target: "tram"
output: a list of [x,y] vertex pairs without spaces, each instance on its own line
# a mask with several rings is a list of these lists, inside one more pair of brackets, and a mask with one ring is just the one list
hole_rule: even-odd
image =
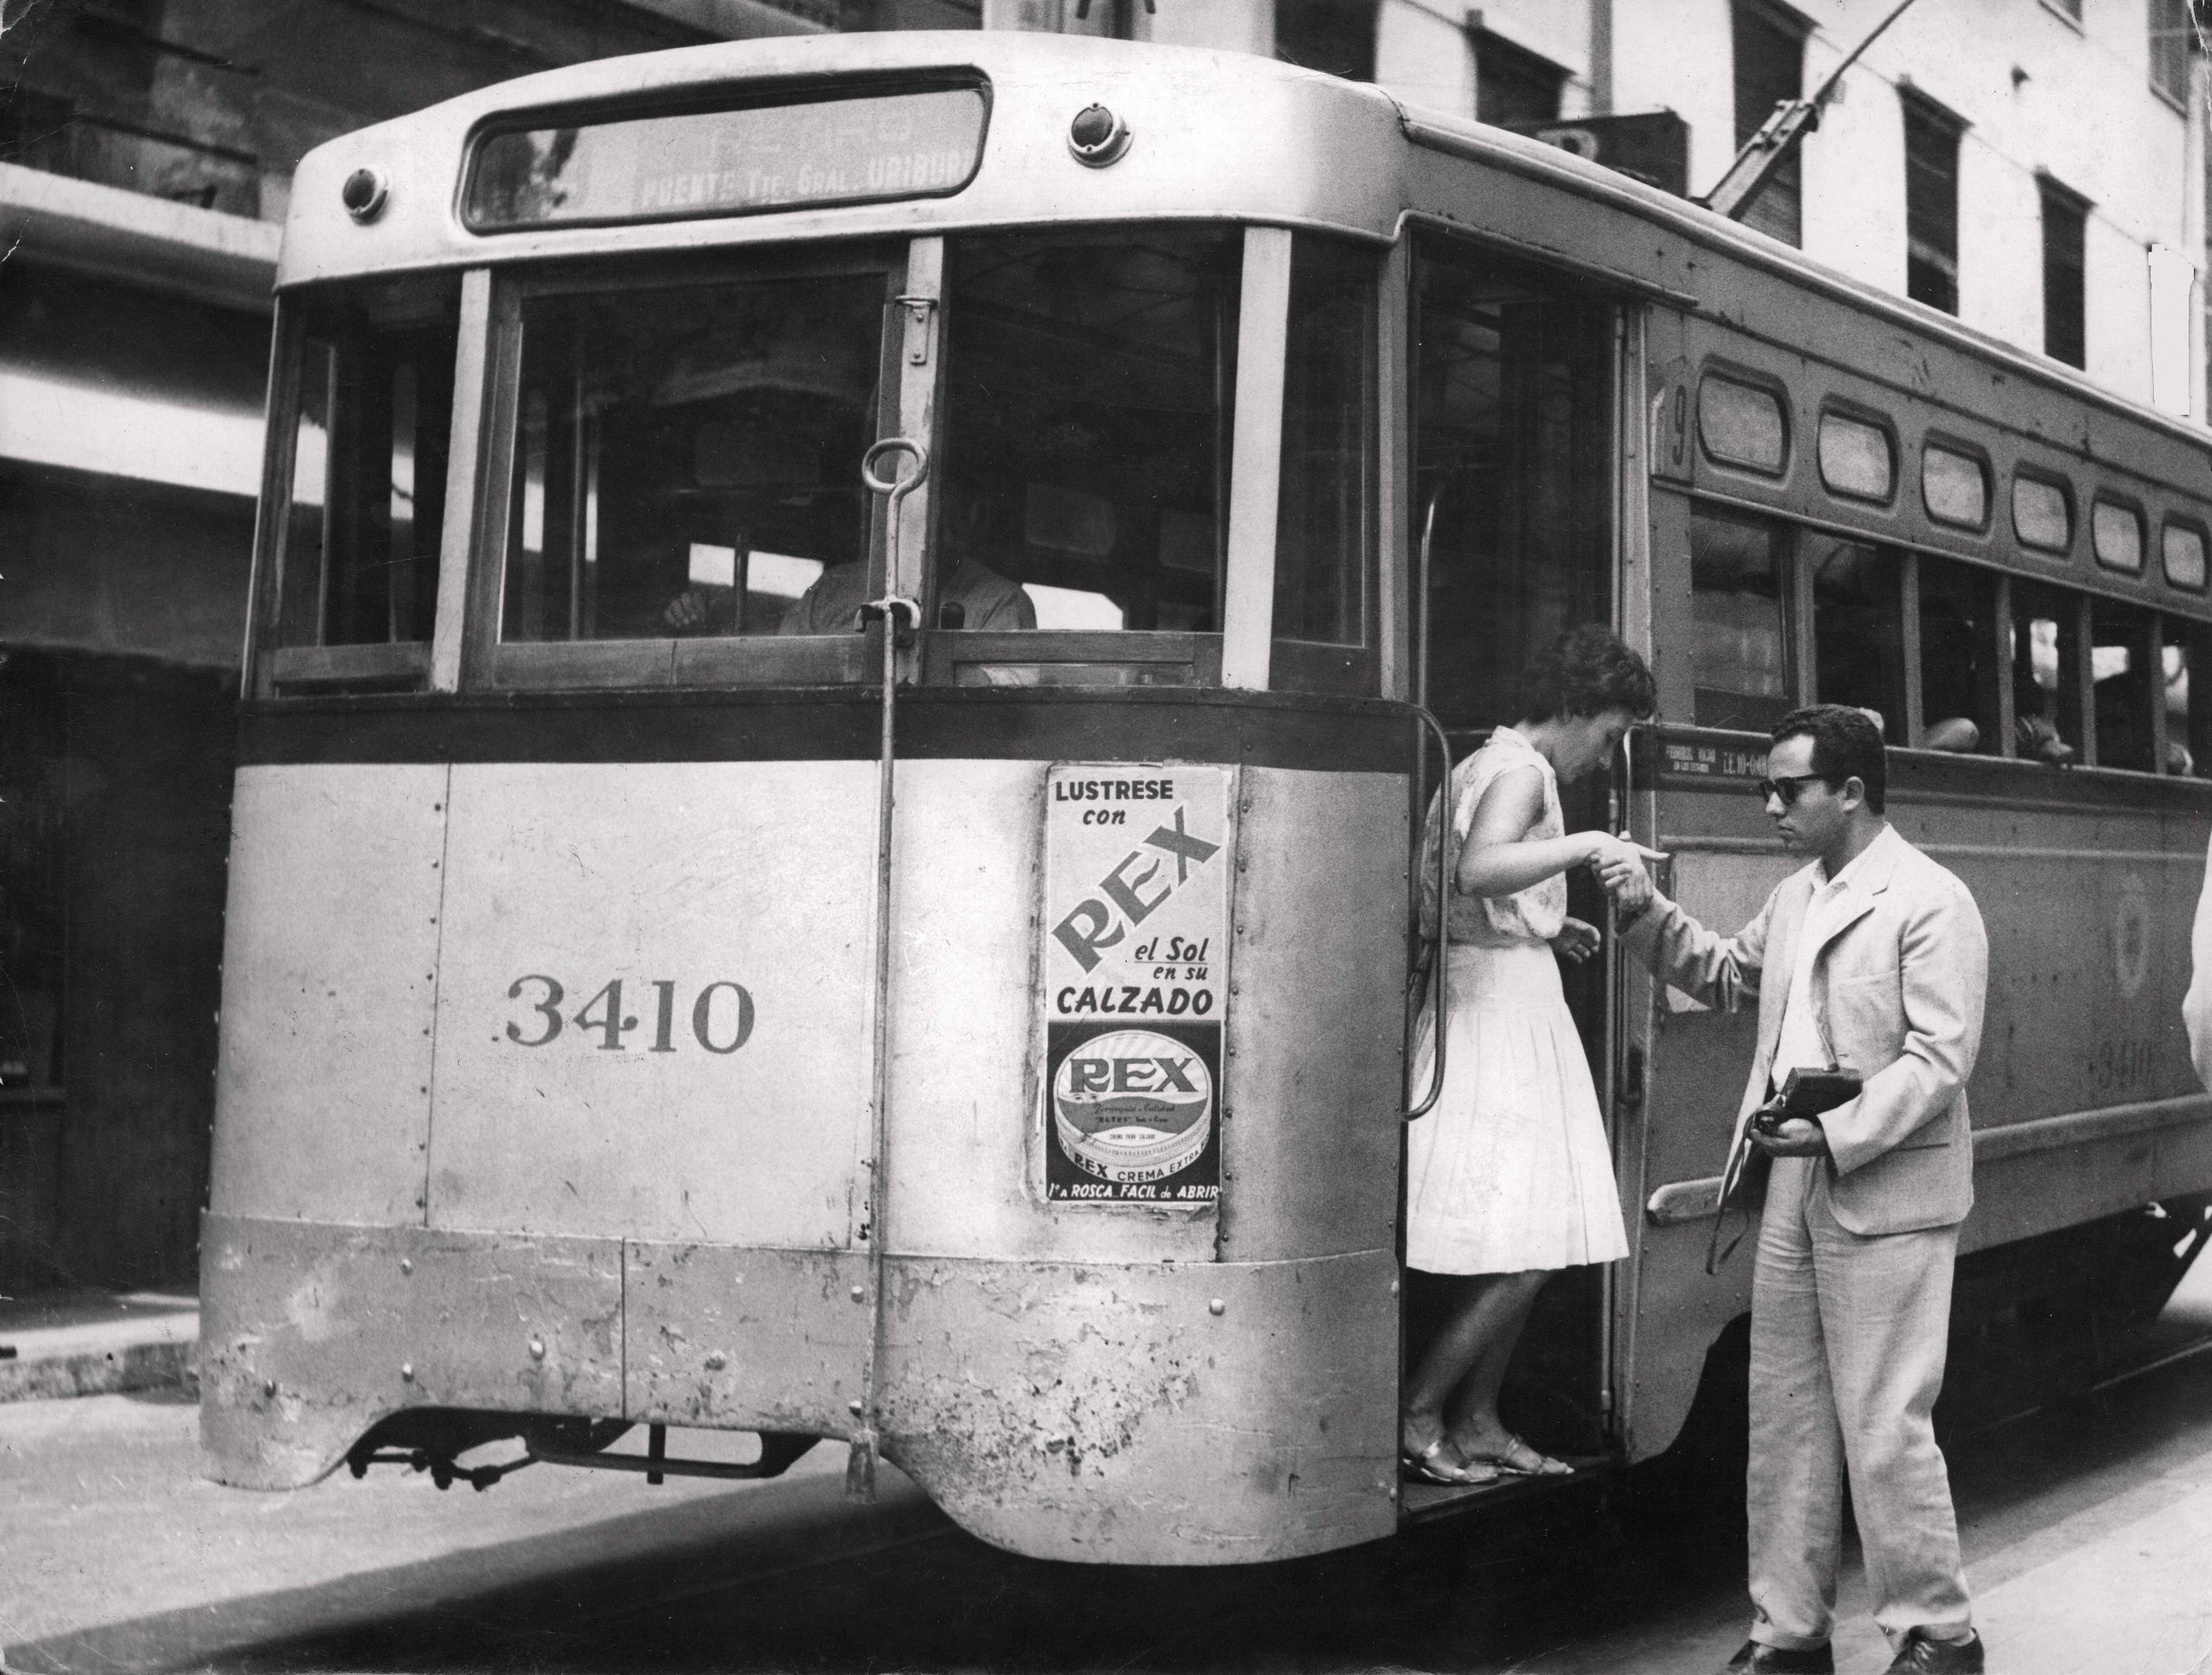
[[[2211,464],[2202,435],[1684,202],[1513,134],[1403,108],[1379,91],[1252,57],[1033,35],[957,34],[787,39],[652,54],[537,74],[328,143],[299,167],[283,251],[235,800],[213,1187],[203,1243],[202,1439],[213,1477],[270,1489],[396,1456],[481,1483],[468,1450],[519,1437],[530,1458],[592,1464],[632,1427],[753,1431],[769,1475],[822,1438],[846,1445],[856,1493],[889,1460],[968,1531],[1019,1553],[1115,1564],[1257,1562],[1349,1546],[1471,1501],[1397,1481],[1401,1202],[1418,828],[1443,762],[1501,721],[1524,651],[1571,622],[1610,621],[1650,660],[1662,707],[1571,820],[1618,822],[1673,859],[1662,884],[1705,921],[1732,929],[1788,869],[1753,794],[1770,721],[1800,701],[1853,702],[1883,718],[1896,823],[1972,885],[1993,944],[1961,1307],[1987,1318],[2093,1276],[2101,1307],[2154,1310],[2204,1236],[2212,1125],[2177,1020],[2211,807]],[[1570,985],[1605,1107],[1633,1253],[1549,1287],[1509,1393],[1541,1446],[1622,1466],[1666,1452],[1748,1306],[1749,1263],[1704,1272],[1717,1174],[1754,1025],[1656,986],[1610,944]]]

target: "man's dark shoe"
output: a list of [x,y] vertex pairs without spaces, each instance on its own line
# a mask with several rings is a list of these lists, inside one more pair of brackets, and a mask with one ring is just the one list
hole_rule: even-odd
[[1971,1634],[1966,1640],[1955,1642],[1935,1640],[1918,1629],[1911,1630],[1889,1669],[1888,1675],[1981,1675],[1985,1666],[1985,1647],[1977,1634]]
[[1722,1675],[1833,1675],[1834,1666],[1832,1648],[1827,1643],[1808,1648],[1787,1648],[1747,1641],[1724,1668]]

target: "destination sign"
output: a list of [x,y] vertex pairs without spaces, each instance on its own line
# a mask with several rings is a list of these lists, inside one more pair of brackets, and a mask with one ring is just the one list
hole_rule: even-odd
[[489,133],[474,148],[464,195],[463,222],[476,232],[654,221],[949,194],[966,185],[979,163],[987,111],[982,89],[972,86],[880,93],[827,101],[641,117]]

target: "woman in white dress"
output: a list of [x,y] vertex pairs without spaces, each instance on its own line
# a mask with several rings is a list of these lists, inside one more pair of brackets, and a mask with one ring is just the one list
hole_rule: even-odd
[[[1448,1279],[1449,1316],[1408,1379],[1402,1414],[1402,1452],[1409,1474],[1427,1481],[1474,1484],[1503,1475],[1562,1475],[1572,1470],[1507,1431],[1497,1413],[1497,1392],[1541,1287],[1560,1267],[1617,1260],[1628,1253],[1609,1148],[1583,1045],[1564,999],[1554,954],[1579,962],[1599,945],[1597,929],[1567,916],[1567,870],[1588,865],[1615,895],[1639,903],[1649,891],[1638,847],[1599,830],[1565,834],[1557,789],[1603,765],[1632,722],[1654,712],[1655,684],[1643,660],[1601,626],[1582,625],[1532,657],[1522,678],[1521,720],[1459,764],[1451,777],[1447,834],[1441,797],[1431,807],[1422,873],[1424,891],[1433,893],[1438,841],[1449,843],[1448,1033],[1444,1085],[1433,1110],[1408,1130],[1407,1266]],[[1433,991],[1417,1043],[1415,1087],[1426,1086],[1434,1052]]]

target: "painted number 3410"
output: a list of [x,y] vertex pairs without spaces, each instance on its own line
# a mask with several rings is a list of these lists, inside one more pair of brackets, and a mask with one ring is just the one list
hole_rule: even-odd
[[[641,1018],[625,1011],[622,979],[612,980],[565,1019],[563,1010],[567,996],[563,985],[550,976],[531,974],[515,980],[507,992],[510,999],[524,1002],[535,1018],[506,1023],[506,1037],[523,1047],[536,1048],[550,1044],[569,1025],[581,1031],[599,1033],[599,1050],[617,1051],[626,1048],[625,1036],[640,1026]],[[701,989],[690,1002],[690,1036],[700,1048],[717,1055],[733,1054],[745,1044],[754,1026],[754,1003],[748,991],[733,981],[715,981]],[[654,992],[652,1052],[676,1051],[677,983],[661,979],[649,984]]]

